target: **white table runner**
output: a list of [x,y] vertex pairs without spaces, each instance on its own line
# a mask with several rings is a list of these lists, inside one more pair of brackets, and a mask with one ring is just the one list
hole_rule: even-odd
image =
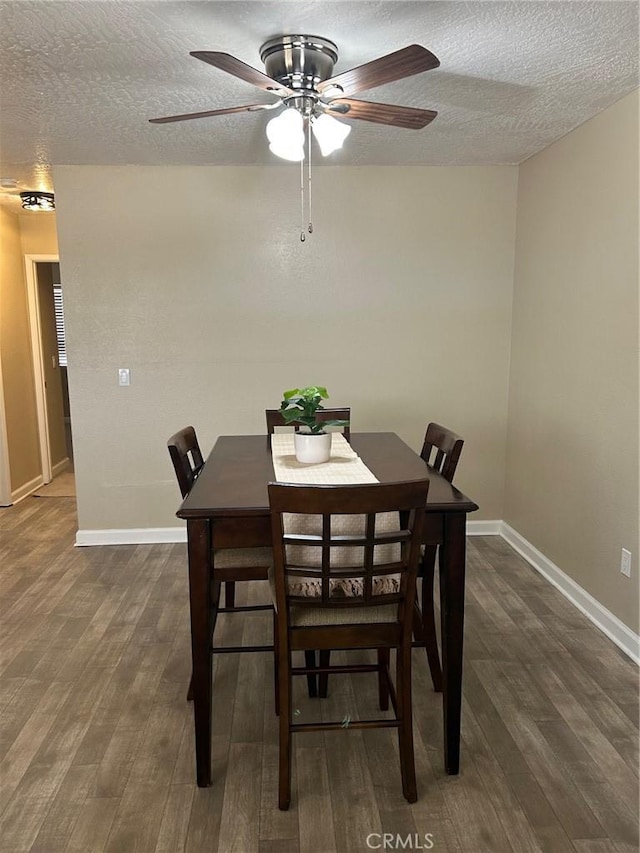
[[334,485],[343,485],[377,483],[377,479],[351,447],[342,434],[332,433],[331,459],[327,462],[317,464],[299,463],[295,457],[293,433],[277,433],[272,435],[271,442],[274,471],[278,482],[317,485],[329,484]]

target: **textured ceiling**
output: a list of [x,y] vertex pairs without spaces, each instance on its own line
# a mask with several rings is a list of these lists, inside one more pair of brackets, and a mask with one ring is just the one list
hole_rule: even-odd
[[352,165],[385,164],[518,164],[638,87],[638,4],[634,2],[395,2],[240,2],[154,2],[99,2],[79,0],[20,0],[0,3],[0,177],[16,179],[19,188],[52,189],[51,164],[283,164],[269,153],[263,131],[270,114],[244,113],[166,125],[149,125],[147,118],[271,100],[267,94],[242,81],[189,56],[191,50],[225,51],[263,71],[258,49],[265,40],[281,33],[301,33],[325,36],[338,44],[339,56],[335,74],[415,42],[424,45],[440,58],[440,68],[362,93],[364,99],[438,110],[438,118],[423,130],[406,130],[356,121],[344,149],[331,157],[329,163]]

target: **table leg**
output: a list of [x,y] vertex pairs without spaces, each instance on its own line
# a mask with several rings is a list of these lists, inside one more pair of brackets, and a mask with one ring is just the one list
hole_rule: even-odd
[[211,650],[212,616],[210,603],[211,599],[211,538],[210,523],[208,519],[189,519],[187,523],[192,656],[193,672],[193,699],[195,730],[197,785],[201,787],[208,787],[211,783],[212,686],[212,654]]
[[459,773],[463,642],[465,579],[466,513],[444,513],[444,540],[440,550],[440,583],[443,690],[444,754],[446,772],[451,775]]

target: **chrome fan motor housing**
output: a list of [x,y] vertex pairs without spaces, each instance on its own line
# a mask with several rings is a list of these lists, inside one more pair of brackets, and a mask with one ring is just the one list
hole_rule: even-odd
[[267,75],[290,89],[314,92],[318,84],[330,78],[338,56],[337,48],[334,43],[322,37],[306,35],[282,35],[269,40],[260,47],[260,54]]

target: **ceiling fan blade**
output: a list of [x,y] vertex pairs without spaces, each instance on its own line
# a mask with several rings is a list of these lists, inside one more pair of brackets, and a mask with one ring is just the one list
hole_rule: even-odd
[[355,119],[412,129],[421,129],[431,122],[437,115],[436,111],[414,108],[410,107],[369,102],[355,99],[339,98],[330,102],[328,111],[328,115],[337,114],[346,119]]
[[201,51],[191,51],[190,55],[260,88],[271,93],[281,95],[293,95],[294,91],[280,84],[274,79],[229,54],[223,52]]
[[343,90],[338,96],[347,96],[428,70],[438,67],[440,63],[437,57],[427,49],[417,44],[414,44],[337,75],[320,83],[317,88],[321,94],[333,87],[339,87]]
[[160,124],[195,119],[204,118],[219,115],[243,112],[249,112],[272,108],[274,106],[281,106],[277,101],[276,104],[256,104],[232,107],[206,111],[155,118],[148,121],[151,123]]

